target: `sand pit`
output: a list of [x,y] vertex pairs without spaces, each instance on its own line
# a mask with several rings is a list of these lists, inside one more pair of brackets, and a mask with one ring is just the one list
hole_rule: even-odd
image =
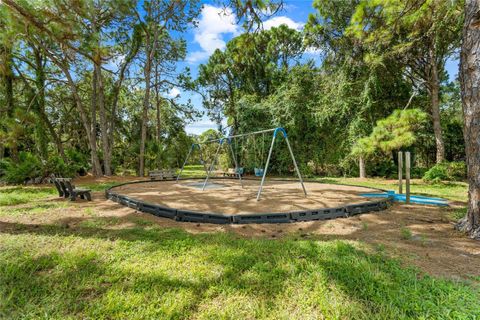
[[128,184],[112,188],[111,192],[139,201],[164,207],[197,212],[203,212],[216,214],[239,215],[265,213],[282,213],[342,207],[350,205],[364,203],[370,200],[358,194],[362,193],[379,191],[370,188],[308,182],[304,182],[309,196],[305,197],[298,181],[287,181],[267,180],[260,201],[256,201],[256,195],[259,184],[259,180],[243,180],[243,187],[237,179],[214,179],[208,183],[207,188],[202,192],[203,180],[191,179],[178,181],[159,181]]

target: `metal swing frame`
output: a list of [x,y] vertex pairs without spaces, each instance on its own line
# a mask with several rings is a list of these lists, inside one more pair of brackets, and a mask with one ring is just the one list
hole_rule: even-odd
[[[230,135],[227,137],[205,141],[204,143],[218,142],[219,144],[217,148],[213,159],[207,171],[205,164],[204,166],[207,174],[202,189],[204,190],[217,160],[221,148],[226,140],[232,155],[235,165],[235,171],[237,174],[243,189],[243,181],[240,173],[238,173],[238,162],[232,147],[231,144],[232,139],[251,135],[268,133],[269,132],[273,132],[272,139],[264,169],[260,185],[258,189],[256,200],[259,201],[264,185],[275,141],[278,133],[281,133],[286,142],[296,172],[304,194],[307,197],[307,192],[299,169],[285,129],[282,127],[275,128],[242,134],[234,135]],[[178,176],[177,182],[182,172],[195,145],[198,145],[200,151],[200,144],[194,144],[190,150]]]
[[204,161],[203,156],[202,150],[200,144],[196,143],[193,143],[190,148],[186,158],[184,162],[178,175],[177,174],[176,182],[178,182],[183,171],[189,159],[189,158],[195,149],[196,148],[198,148],[200,156],[200,160],[202,163],[205,171],[208,175],[208,171]]

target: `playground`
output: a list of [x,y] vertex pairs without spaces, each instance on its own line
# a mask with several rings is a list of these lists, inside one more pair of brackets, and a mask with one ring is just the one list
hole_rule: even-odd
[[350,204],[356,204],[365,202],[366,198],[359,195],[363,192],[368,192],[375,189],[360,187],[306,182],[305,185],[310,194],[306,198],[298,187],[298,182],[293,181],[272,181],[265,187],[261,201],[255,201],[256,193],[259,184],[259,180],[243,180],[243,188],[236,179],[215,179],[208,189],[203,191],[198,187],[199,179],[187,179],[178,183],[174,181],[160,181],[129,184],[114,188],[110,191],[149,203],[155,203],[167,207],[195,211],[230,214],[267,213],[301,211],[339,207],[343,207]]
[[295,0],[55,1],[0,0],[0,279],[0,319],[263,319],[267,320],[348,319],[480,319],[480,187],[478,171],[480,167],[480,92],[476,84],[480,78],[480,0],[379,1]]
[[[59,198],[51,186],[2,188],[0,215],[0,241],[2,245],[2,269],[0,290],[17,292],[3,307],[10,314],[29,314],[34,318],[45,312],[60,318],[69,313],[84,317],[127,318],[131,317],[204,318],[214,314],[236,319],[255,317],[265,318],[286,316],[291,308],[300,308],[306,312],[293,318],[316,314],[315,305],[325,305],[322,313],[328,317],[365,318],[377,316],[393,318],[409,315],[414,318],[430,310],[435,318],[441,318],[449,308],[463,311],[463,315],[475,314],[478,290],[480,254],[477,243],[452,229],[457,215],[464,210],[466,185],[462,183],[436,186],[427,185],[417,180],[412,182],[412,193],[449,198],[449,207],[394,203],[388,210],[367,213],[348,218],[276,224],[232,224],[188,223],[152,215],[106,199],[103,190],[113,185],[136,181],[137,177],[92,178],[84,177],[73,180],[79,187],[91,189],[93,201],[80,200],[73,202]],[[397,181],[378,179],[324,179],[329,185],[350,184],[375,185],[390,190]],[[129,297],[145,308],[132,307],[121,297]],[[360,297],[375,304],[357,304]],[[268,182],[263,200],[269,198]],[[221,307],[220,301],[229,301],[226,308]],[[153,308],[160,303],[169,308]],[[330,304],[338,299],[342,304]],[[411,313],[414,306],[420,311]]]

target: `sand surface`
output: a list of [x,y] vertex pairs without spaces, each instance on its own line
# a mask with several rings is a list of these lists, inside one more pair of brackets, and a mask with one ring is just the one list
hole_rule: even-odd
[[266,212],[284,212],[343,206],[348,204],[364,202],[369,200],[359,195],[360,193],[379,192],[368,188],[308,182],[304,183],[308,194],[306,198],[299,182],[267,181],[261,195],[260,201],[255,201],[260,181],[256,180],[243,180],[243,186],[236,180],[214,179],[208,186],[206,190],[202,191],[201,187],[203,180],[193,180],[183,180],[177,183],[173,181],[160,181],[126,185],[114,188],[113,192],[150,203],[178,209],[215,213],[234,214],[240,214]]

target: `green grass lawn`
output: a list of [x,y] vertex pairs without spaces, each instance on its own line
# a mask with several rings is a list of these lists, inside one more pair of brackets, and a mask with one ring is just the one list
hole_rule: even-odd
[[417,270],[401,267],[400,262],[385,257],[382,251],[369,254],[356,246],[344,241],[324,241],[285,239],[278,241],[242,239],[230,234],[212,234],[192,235],[176,229],[161,229],[144,223],[133,228],[112,231],[100,228],[106,224],[84,226],[79,230],[69,230],[53,224],[26,231],[19,225],[16,234],[0,234],[0,316],[7,318],[83,318],[208,319],[314,319],[324,317],[331,319],[394,319],[403,318],[420,319],[473,319],[480,316],[478,289],[464,283],[438,279],[422,275]]
[[[477,281],[456,281],[428,276],[416,269],[403,266],[402,261],[389,258],[382,245],[373,250],[361,243],[338,240],[330,241],[303,238],[294,234],[278,240],[243,238],[232,233],[191,234],[179,229],[163,228],[139,215],[129,217],[130,226],[113,228],[123,222],[115,217],[95,216],[96,207],[83,210],[91,218],[72,228],[62,223],[49,223],[30,226],[20,222],[2,222],[2,215],[14,220],[17,215],[40,215],[51,209],[48,205],[61,206],[63,218],[67,218],[71,202],[41,202],[56,192],[51,188],[0,188],[1,208],[0,223],[9,227],[0,230],[0,318],[17,319],[276,319],[480,319],[480,291]],[[417,191],[433,195],[460,193],[457,185],[440,186],[418,186]],[[347,179],[335,179],[334,183],[349,183]],[[363,185],[379,183],[368,179]],[[94,187],[101,190],[110,184]]]
[[17,186],[13,187],[0,187],[0,207],[7,206],[23,204],[31,202],[37,199],[41,200],[56,194],[56,191],[54,187],[50,187]]

